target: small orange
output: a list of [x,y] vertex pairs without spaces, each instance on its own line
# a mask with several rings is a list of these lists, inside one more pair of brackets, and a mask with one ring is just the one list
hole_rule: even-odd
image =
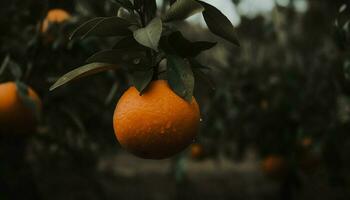
[[167,158],[181,151],[191,144],[197,133],[199,127],[200,117],[199,107],[194,97],[190,103],[176,95],[171,89],[166,80],[157,80],[152,82],[141,96],[135,87],[130,87],[121,97],[116,107],[113,120],[115,133],[118,140],[122,147],[139,157],[150,159],[162,159]]
[[306,148],[310,147],[313,143],[313,140],[311,138],[307,137],[305,139],[304,137],[301,141],[301,146],[305,148]]
[[[34,113],[27,107],[23,103],[17,91],[17,85],[13,82],[8,82],[0,84],[0,133],[6,133],[4,132],[15,133],[21,133],[30,132],[35,129],[36,121]],[[35,102],[40,109],[41,103],[40,99],[33,89],[29,88],[28,90],[29,98]]]
[[287,167],[285,159],[281,156],[277,155],[269,155],[263,160],[262,165],[262,170],[264,173],[266,175],[272,178],[278,178],[283,177],[286,172],[286,169]]
[[192,143],[190,150],[190,154],[191,158],[195,159],[199,159],[203,158],[204,154],[204,150],[202,145],[197,143],[193,144]]
[[53,9],[51,10],[50,10],[44,20],[42,26],[42,30],[40,30],[44,33],[46,33],[49,28],[49,25],[55,23],[61,23],[70,19],[71,18],[70,14],[66,11],[62,9]]

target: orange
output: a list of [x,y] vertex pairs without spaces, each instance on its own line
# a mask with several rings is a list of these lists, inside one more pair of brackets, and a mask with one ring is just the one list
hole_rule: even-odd
[[50,24],[57,23],[63,23],[63,22],[68,20],[72,17],[70,15],[67,11],[60,9],[53,9],[49,11],[43,22],[42,27],[42,32],[45,33],[46,33],[48,29]]
[[278,178],[283,177],[286,172],[286,167],[287,167],[285,159],[281,156],[277,155],[269,155],[263,160],[262,165],[262,169],[265,175],[266,175],[272,178]]
[[303,138],[301,141],[301,146],[305,148],[306,148],[310,147],[313,143],[312,139],[308,137],[307,138]]
[[190,144],[196,136],[199,127],[200,117],[199,107],[194,97],[190,103],[176,95],[170,88],[166,80],[157,80],[151,82],[146,90],[141,96],[135,87],[130,87],[121,97],[116,107],[113,120],[115,133],[118,140],[121,146],[130,152],[142,158],[153,159],[162,159],[170,157],[186,148]]
[[[0,84],[0,133],[6,133],[4,132],[15,133],[24,133],[33,131],[35,129],[36,119],[34,114],[29,108],[25,106],[20,97],[17,91],[17,85],[13,82],[9,82]],[[36,103],[38,108],[42,107],[40,99],[36,93],[30,87],[28,90],[29,98]]]
[[204,150],[202,145],[197,143],[196,144],[192,144],[190,150],[190,154],[191,158],[195,159],[199,159],[203,158],[204,154]]

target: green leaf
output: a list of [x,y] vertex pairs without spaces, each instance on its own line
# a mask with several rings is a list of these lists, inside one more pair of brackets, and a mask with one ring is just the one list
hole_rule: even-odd
[[91,63],[86,65],[75,69],[71,71],[64,75],[60,78],[50,87],[50,91],[51,91],[57,88],[74,80],[87,76],[98,73],[104,71],[114,69],[117,67],[114,65],[103,63]]
[[24,105],[27,108],[32,112],[37,121],[39,121],[41,117],[40,107],[39,107],[40,105],[35,102],[29,95],[29,90],[28,86],[21,82],[17,81],[16,82],[17,91],[21,101]]
[[148,0],[146,4],[145,2],[144,8],[145,12],[145,22],[148,23],[153,19],[155,18],[157,11],[157,7],[156,0]]
[[128,0],[113,0],[113,2],[114,2],[121,5],[123,7],[130,10],[133,10],[134,8],[133,4]]
[[0,77],[2,75],[8,66],[8,65],[10,61],[10,55],[6,55],[6,56],[3,61],[0,68]]
[[145,50],[146,48],[138,43],[133,36],[128,36],[121,39],[114,45],[112,49],[116,49],[123,50],[121,49],[136,50]]
[[86,62],[89,63],[97,63],[95,62],[102,63],[117,64],[117,65],[121,64],[128,63],[136,65],[140,63],[145,63],[146,59],[145,52],[141,51],[124,50],[118,49],[114,49],[112,50],[106,50],[99,52],[88,58]]
[[168,81],[170,86],[175,93],[179,96],[185,99],[186,101],[191,102],[192,100],[194,88],[194,78],[193,73],[190,66],[188,62],[187,62],[182,58],[178,56],[174,55],[168,55],[167,58],[167,71]]
[[74,31],[70,37],[70,39],[78,38],[82,39],[88,36],[99,36],[103,37],[110,36],[121,36],[130,34],[132,32],[127,28],[132,25],[130,22],[122,18],[118,17],[108,17],[106,18],[100,17],[89,20],[80,26]]
[[199,3],[194,0],[178,0],[172,4],[163,17],[163,21],[166,22],[177,20],[183,20],[197,13],[204,11],[204,7]]
[[141,8],[142,4],[142,0],[134,0],[134,8],[137,10]]
[[8,68],[10,69],[11,73],[14,78],[14,79],[19,80],[20,80],[23,74],[21,67],[18,63],[10,59],[8,63]]
[[170,35],[164,36],[161,38],[160,45],[163,50],[169,54],[176,54],[186,58],[191,57],[195,57],[201,53],[201,52],[209,49],[215,46],[217,44],[212,42],[202,41],[192,42],[188,40],[178,31],[175,32],[171,33]]
[[133,34],[136,41],[142,45],[150,48],[156,51],[158,51],[158,46],[159,42],[162,32],[162,22],[159,18],[155,18],[144,28],[139,29],[133,32],[135,33]]
[[211,5],[201,1],[197,1],[206,9],[203,12],[203,16],[210,31],[215,34],[229,41],[238,46],[240,46],[240,45],[235,32],[234,27],[227,17],[222,13],[218,9]]
[[136,70],[132,72],[131,73],[132,80],[133,84],[140,93],[140,95],[142,94],[144,90],[145,90],[152,80],[154,73],[154,69],[152,68],[145,70]]

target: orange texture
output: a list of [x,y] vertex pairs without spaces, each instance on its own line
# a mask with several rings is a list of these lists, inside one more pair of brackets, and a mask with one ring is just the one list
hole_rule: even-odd
[[204,152],[203,146],[201,144],[195,143],[197,144],[192,144],[190,150],[190,152],[191,158],[195,159],[199,159],[203,158]]
[[48,29],[50,24],[57,23],[61,23],[70,19],[71,18],[70,14],[66,11],[61,9],[53,9],[49,11],[45,19],[44,19],[42,27],[42,31],[43,33],[47,32]]
[[[30,132],[34,130],[35,128],[36,121],[34,113],[29,108],[24,105],[17,91],[17,85],[13,82],[8,82],[0,84],[0,133],[10,132],[11,133],[19,133]],[[29,88],[28,90],[29,98],[35,102],[40,109],[41,103],[40,99],[33,89]]]
[[170,157],[186,148],[190,144],[197,135],[200,119],[200,115],[199,106],[193,96],[191,104],[175,94],[170,88],[168,84],[165,80],[158,80],[151,83],[141,96],[135,87],[129,88],[120,99],[116,107],[113,120],[115,133],[118,140],[122,147],[139,157],[150,159],[162,159]]
[[286,163],[285,159],[281,156],[277,155],[270,155],[263,160],[262,165],[262,169],[265,174],[265,175],[269,176],[273,178],[279,178],[283,176],[286,172]]

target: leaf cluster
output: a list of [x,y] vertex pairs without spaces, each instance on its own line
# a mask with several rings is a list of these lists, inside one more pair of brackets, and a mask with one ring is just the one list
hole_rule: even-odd
[[173,91],[179,96],[188,101],[192,100],[195,80],[195,74],[203,74],[201,70],[207,68],[194,58],[202,52],[208,50],[215,46],[217,42],[199,41],[189,41],[181,32],[170,26],[170,23],[183,20],[197,13],[202,13],[209,30],[214,34],[238,46],[240,46],[233,26],[226,16],[213,6],[207,3],[197,0],[181,0],[171,1],[168,9],[165,13],[161,15],[157,13],[157,6],[155,0],[134,0],[133,2],[128,0],[113,0],[119,12],[118,16],[93,18],[79,26],[72,34],[70,40],[83,39],[90,36],[99,37],[115,37],[116,41],[112,48],[98,52],[86,60],[87,64],[72,71],[61,77],[50,89],[51,90],[76,79],[99,72],[116,68],[124,68],[129,74],[135,87],[139,90],[140,94],[145,90],[151,81],[159,78],[159,64],[164,58],[167,62],[166,75],[169,84]]

